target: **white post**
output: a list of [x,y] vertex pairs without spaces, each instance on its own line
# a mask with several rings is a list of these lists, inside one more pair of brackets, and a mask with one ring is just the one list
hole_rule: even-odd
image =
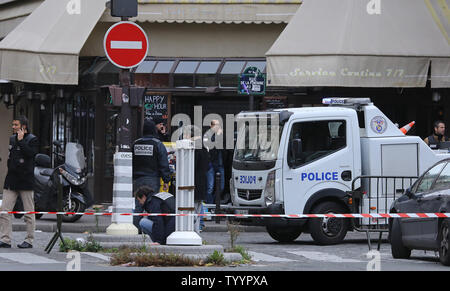
[[[132,152],[116,152],[114,155],[114,172],[113,195],[113,213],[132,213],[135,204],[133,195],[132,168]],[[106,233],[112,235],[138,235],[138,229],[133,224],[133,216],[124,216],[116,214],[112,214],[112,224],[106,229]]]
[[[195,149],[193,140],[178,140],[176,143],[176,196],[176,214],[194,214],[194,176],[195,172],[194,163],[195,163],[194,156]],[[202,239],[194,230],[194,217],[190,215],[188,216],[176,216],[176,230],[167,239],[167,245],[202,245]]]

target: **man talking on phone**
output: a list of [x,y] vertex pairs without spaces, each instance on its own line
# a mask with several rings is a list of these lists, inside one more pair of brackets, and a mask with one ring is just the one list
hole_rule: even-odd
[[[34,211],[34,194],[33,190],[34,176],[34,158],[39,150],[39,142],[37,137],[28,132],[28,121],[26,117],[22,116],[14,119],[12,123],[13,134],[10,138],[9,147],[9,156],[7,164],[8,170],[4,185],[2,204],[0,208],[1,211],[12,211],[17,199],[20,194],[24,207],[24,211]],[[11,237],[12,233],[11,214],[0,214],[0,248],[11,248]],[[25,240],[20,244],[16,246],[20,248],[32,248],[35,228],[35,214],[25,214],[24,218],[26,225],[26,230],[27,234]]]

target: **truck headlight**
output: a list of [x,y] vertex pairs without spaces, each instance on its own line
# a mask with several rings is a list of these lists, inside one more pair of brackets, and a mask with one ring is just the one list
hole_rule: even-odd
[[265,188],[264,193],[266,207],[274,203],[275,201],[275,177],[276,171],[274,170],[270,172],[269,173],[267,179]]

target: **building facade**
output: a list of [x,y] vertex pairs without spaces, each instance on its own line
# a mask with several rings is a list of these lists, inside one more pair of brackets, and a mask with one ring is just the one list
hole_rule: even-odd
[[[141,0],[139,4],[139,16],[130,20],[138,23],[147,32],[150,46],[146,60],[132,71],[132,82],[147,89],[141,107],[133,110],[133,138],[139,137],[143,117],[158,115],[166,119],[170,125],[174,114],[185,113],[194,121],[194,106],[202,106],[202,118],[209,114],[217,114],[225,120],[227,114],[236,114],[251,107],[256,110],[280,107],[321,106],[321,98],[330,96],[369,97],[392,120],[402,126],[415,119],[417,125],[409,132],[425,138],[431,133],[433,120],[441,119],[449,123],[449,89],[415,88],[276,87],[267,87],[264,95],[250,96],[238,94],[238,77],[247,67],[257,67],[262,73],[266,72],[266,53],[282,32],[301,5],[301,0],[263,1],[259,0],[224,1]],[[29,118],[31,131],[39,137],[41,144],[40,151],[51,156],[55,165],[59,162],[55,154],[61,151],[52,142],[57,141],[82,143],[86,155],[90,189],[97,204],[112,202],[113,164],[112,156],[116,149],[117,119],[119,108],[112,106],[108,86],[119,83],[119,69],[108,62],[103,49],[103,38],[109,27],[121,19],[110,17],[110,10],[97,3],[95,9],[90,9],[91,0],[79,0],[80,6],[67,10],[69,0],[0,0],[0,40],[0,54],[3,50],[3,63],[0,58],[0,79],[8,79],[0,83],[0,95],[5,106],[0,105],[0,178],[2,183],[5,175],[11,121],[14,116],[25,115]],[[22,73],[23,77],[5,78],[1,76],[17,76],[5,55],[15,54],[15,48],[7,46],[13,38],[27,35],[34,25],[40,34],[42,43],[31,44],[26,56],[17,55],[15,62],[20,69],[20,59],[27,59],[34,74]],[[46,15],[59,15],[59,20],[37,21],[33,24],[33,17],[41,20]],[[44,61],[33,67],[37,55]],[[60,40],[68,45],[52,48]],[[178,124],[173,124],[171,130],[175,131]],[[61,67],[68,71],[60,75]],[[45,43],[46,38],[53,43]]]

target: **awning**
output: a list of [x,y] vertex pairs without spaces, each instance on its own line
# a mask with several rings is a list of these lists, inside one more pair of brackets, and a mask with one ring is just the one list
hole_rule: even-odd
[[[278,1],[264,0],[242,1],[230,1],[218,0],[212,1],[178,0],[162,1],[139,1],[138,18],[132,18],[133,21],[144,22],[169,23],[237,23],[253,23],[257,24],[264,23],[288,23],[295,13],[300,5],[301,0],[288,0]],[[116,20],[105,12],[101,20],[103,22],[111,22]]]
[[[26,1],[24,4],[22,1],[15,3],[11,3],[5,2],[9,5],[4,5],[0,6],[0,39],[4,38],[4,37],[16,27],[23,21],[25,20],[27,16],[31,14],[38,6],[42,4],[43,0],[33,0],[31,1]],[[0,0],[0,5],[3,4]]]
[[105,10],[105,0],[80,0],[79,11],[77,6],[70,6],[71,0],[46,0],[29,16],[0,42],[0,78],[11,80],[34,83],[57,84],[74,85],[78,84],[78,56],[85,42]]
[[425,87],[429,73],[432,87],[450,87],[450,32],[448,10],[444,0],[398,0],[380,1],[381,7],[374,7],[367,5],[375,1],[347,0],[304,0],[302,5],[273,45],[266,54],[267,60],[267,86],[286,86],[295,87],[316,86],[371,87]]

